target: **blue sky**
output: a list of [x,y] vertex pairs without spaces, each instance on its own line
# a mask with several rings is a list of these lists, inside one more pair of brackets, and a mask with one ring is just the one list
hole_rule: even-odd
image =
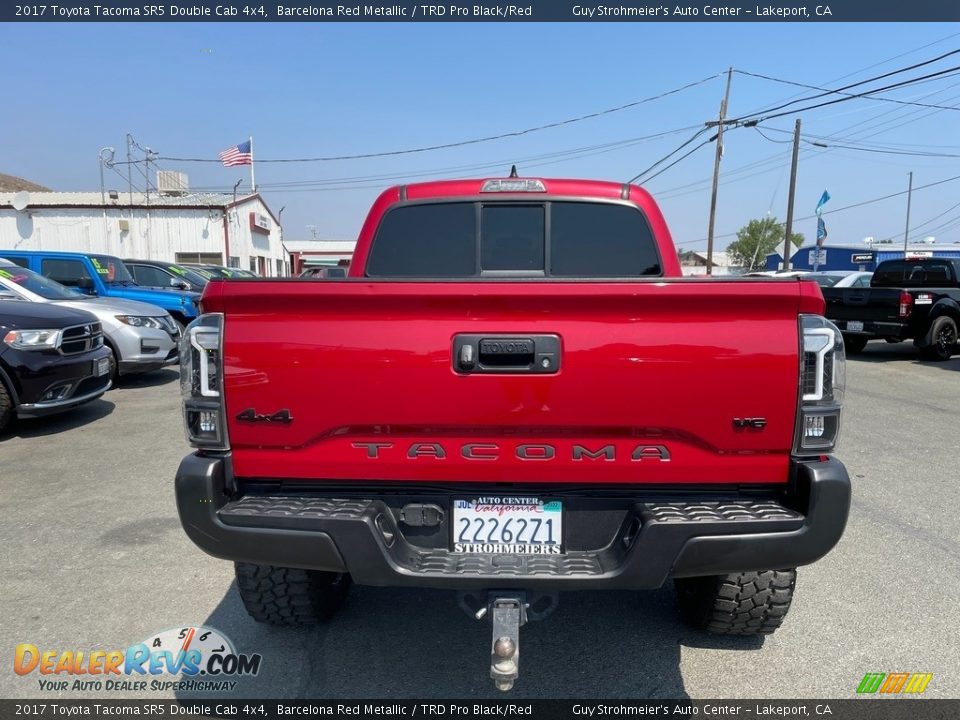
[[[16,70],[16,84],[6,83],[6,110],[0,114],[0,170],[61,190],[98,190],[97,152],[113,145],[122,156],[126,131],[164,156],[215,158],[218,151],[253,134],[259,159],[368,153],[446,143],[550,123],[634,101],[725,71],[728,66],[821,86],[851,73],[848,83],[960,48],[960,28],[939,24],[583,24],[196,24],[60,24],[0,26],[0,67]],[[257,164],[257,182],[275,213],[282,207],[286,239],[310,238],[312,225],[323,239],[355,238],[370,202],[395,174],[497,176],[516,160],[522,174],[626,180],[678,146],[692,130],[587,155],[582,152],[538,162],[527,158],[625,140],[699,124],[716,116],[724,81],[718,78],[690,90],[622,112],[505,140],[400,157],[306,164]],[[860,242],[865,236],[903,238],[906,196],[834,214],[833,209],[906,189],[910,169],[916,187],[960,174],[960,159],[889,155],[845,149],[806,148],[800,156],[796,216],[810,215],[824,188],[833,196],[825,212],[831,243]],[[847,144],[879,143],[913,151],[960,154],[959,114],[859,99],[802,114],[804,134],[845,137]],[[727,134],[717,221],[718,249],[750,218],[786,214],[790,145],[766,140],[753,130],[741,128]],[[646,185],[660,201],[679,246],[704,249],[714,146],[708,145]],[[921,237],[934,229],[939,242],[960,241],[959,207],[924,225],[960,200],[959,180],[914,193],[911,236]],[[800,89],[735,74],[729,114],[742,115],[795,96]],[[192,187],[249,187],[248,169],[166,161],[161,167],[188,172]],[[960,77],[949,77],[885,96],[935,104],[960,105]],[[785,141],[793,125],[793,115],[764,124],[769,139]],[[277,183],[368,177],[373,179],[294,189]],[[448,168],[498,162],[498,169],[453,173]],[[815,222],[805,219],[795,228],[813,239]],[[957,55],[912,76],[959,64]],[[125,180],[108,172],[108,187],[125,188]]]

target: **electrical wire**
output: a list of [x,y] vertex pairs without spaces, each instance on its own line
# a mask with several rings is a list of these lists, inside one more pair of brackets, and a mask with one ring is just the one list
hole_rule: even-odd
[[[673,95],[704,84],[721,76],[724,73],[717,73],[700,80],[692,82],[662,93],[618,106],[564,120],[500,134],[429,146],[397,150],[336,156],[276,159],[256,159],[257,163],[282,163],[323,162],[375,158],[412,154],[477,144],[514,137],[522,136],[531,133],[564,126],[626,110]],[[209,162],[220,163],[220,159],[204,158],[189,158],[166,156],[159,156],[158,159],[181,162]]]
[[[931,59],[920,62],[831,90],[825,90],[821,94],[795,99],[753,114],[769,120],[769,114],[786,108],[796,104],[806,102],[837,93],[856,87],[874,82],[938,62],[946,58],[960,53],[960,49],[955,49]],[[847,100],[855,99],[871,93],[882,91],[886,88],[882,88],[862,93],[852,94],[842,99]],[[922,80],[931,76],[923,76],[912,80],[893,84],[889,89]],[[738,123],[748,118],[743,117],[727,122]],[[803,110],[793,110],[789,112],[799,112]]]
[[[698,124],[644,136],[633,137],[605,143],[566,149],[561,151],[524,157],[489,161],[484,163],[452,166],[389,174],[367,175],[302,180],[259,184],[259,188],[280,190],[288,188],[305,188],[313,186],[338,186],[347,187],[359,183],[398,181],[426,177],[434,178],[439,176],[509,167],[510,164],[523,164],[525,168],[536,168],[555,164],[585,157],[591,157],[615,151],[656,139],[698,128]],[[230,189],[222,186],[203,189],[212,190]]]
[[[708,130],[708,128],[702,128],[676,148],[669,153],[658,160],[650,166],[627,181],[629,183],[633,183],[638,181],[655,168],[689,145]],[[690,155],[693,151],[683,156],[677,161],[663,169],[668,169],[684,158]],[[704,143],[693,149],[695,150],[701,148]]]
[[[831,215],[848,210],[861,207],[908,194],[909,190],[905,190],[855,203],[830,210]],[[960,179],[960,175],[951,177],[916,187],[912,189],[914,193],[918,191],[955,181]],[[798,222],[811,219],[816,218],[817,214],[813,214],[802,217],[795,218],[793,222]],[[714,235],[715,239],[730,237],[734,237],[738,234],[735,232],[721,235]],[[685,245],[691,245],[706,242],[707,238],[703,238],[685,243]],[[784,223],[777,224],[783,228]]]
[[[771,114],[763,114],[759,117],[753,118],[743,118],[724,121],[726,125],[741,125],[747,122],[761,122],[785,116],[804,112],[867,97],[874,94],[927,81],[932,79],[952,76],[960,72],[960,66],[953,67],[923,76],[906,80],[860,93],[854,94],[804,107]],[[944,109],[960,110],[960,108],[946,107]]]
[[[735,69],[738,74],[762,79],[788,85],[801,87],[814,90],[823,91],[820,95],[805,99],[812,99],[832,94],[837,94],[853,98],[862,96],[857,94],[847,93],[840,90],[832,90],[817,86],[784,79],[758,73]],[[877,97],[867,99],[892,103],[903,105],[939,109],[956,109],[956,108],[932,104],[919,103],[914,101],[902,100],[890,98]],[[801,102],[800,99],[795,102]]]
[[644,180],[645,183],[648,183],[697,151],[706,145],[716,140],[717,136],[713,136],[712,138],[705,140],[672,162]]
[[[828,143],[820,137],[800,134],[801,140],[813,146],[824,148],[838,148],[857,151],[893,155],[903,155],[921,157],[954,158],[960,158],[960,153],[938,153],[927,151],[915,151],[891,149],[844,144],[834,142]],[[770,138],[759,130],[759,126],[754,126],[761,136],[771,142],[781,144],[790,144],[792,141],[781,141]],[[779,128],[766,128],[772,131],[794,134],[790,131]],[[810,140],[811,136],[816,140]]]

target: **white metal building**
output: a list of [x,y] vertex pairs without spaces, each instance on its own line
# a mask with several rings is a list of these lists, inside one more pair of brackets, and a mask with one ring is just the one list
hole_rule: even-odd
[[[701,275],[706,275],[707,252],[697,250],[684,252],[680,254],[681,269],[684,276]],[[718,276],[733,275],[741,273],[742,269],[731,265],[731,259],[725,251],[714,251],[712,257],[712,276]]]
[[298,275],[304,270],[311,267],[326,266],[349,265],[356,247],[356,240],[299,240],[285,242],[286,249],[291,255],[293,274]]
[[240,196],[202,193],[150,194],[111,191],[107,192],[52,192],[0,193],[0,249],[54,250],[110,254],[118,257],[225,265],[249,269],[265,277],[290,275],[289,257],[283,246],[281,224],[259,194]]

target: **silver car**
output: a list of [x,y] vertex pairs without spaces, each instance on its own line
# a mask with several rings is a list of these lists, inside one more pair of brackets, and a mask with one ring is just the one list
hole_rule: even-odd
[[180,334],[178,326],[166,310],[147,303],[115,298],[90,297],[6,260],[0,258],[0,298],[37,302],[49,302],[90,312],[100,321],[104,334],[104,343],[113,352],[115,372],[119,375],[151,372],[178,361],[177,347]]

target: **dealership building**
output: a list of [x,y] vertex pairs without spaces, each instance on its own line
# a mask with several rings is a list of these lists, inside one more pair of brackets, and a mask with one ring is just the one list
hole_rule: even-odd
[[[819,259],[816,246],[812,244],[799,247],[791,256],[791,270],[813,270],[815,262],[818,270],[826,271],[830,270],[873,271],[880,262],[891,259],[902,259],[905,253],[903,244],[887,243],[875,243],[855,245],[825,245],[819,249]],[[906,255],[913,258],[932,257],[960,259],[960,244],[940,244],[933,242],[912,243],[907,247]],[[772,253],[766,256],[766,270],[779,270],[782,265],[782,254]]]
[[259,194],[239,195],[182,191],[145,193],[112,191],[80,192],[21,191],[0,193],[0,249],[63,251],[107,254],[119,257],[221,265],[249,269],[264,277],[290,275],[290,259],[283,245],[280,222]]

